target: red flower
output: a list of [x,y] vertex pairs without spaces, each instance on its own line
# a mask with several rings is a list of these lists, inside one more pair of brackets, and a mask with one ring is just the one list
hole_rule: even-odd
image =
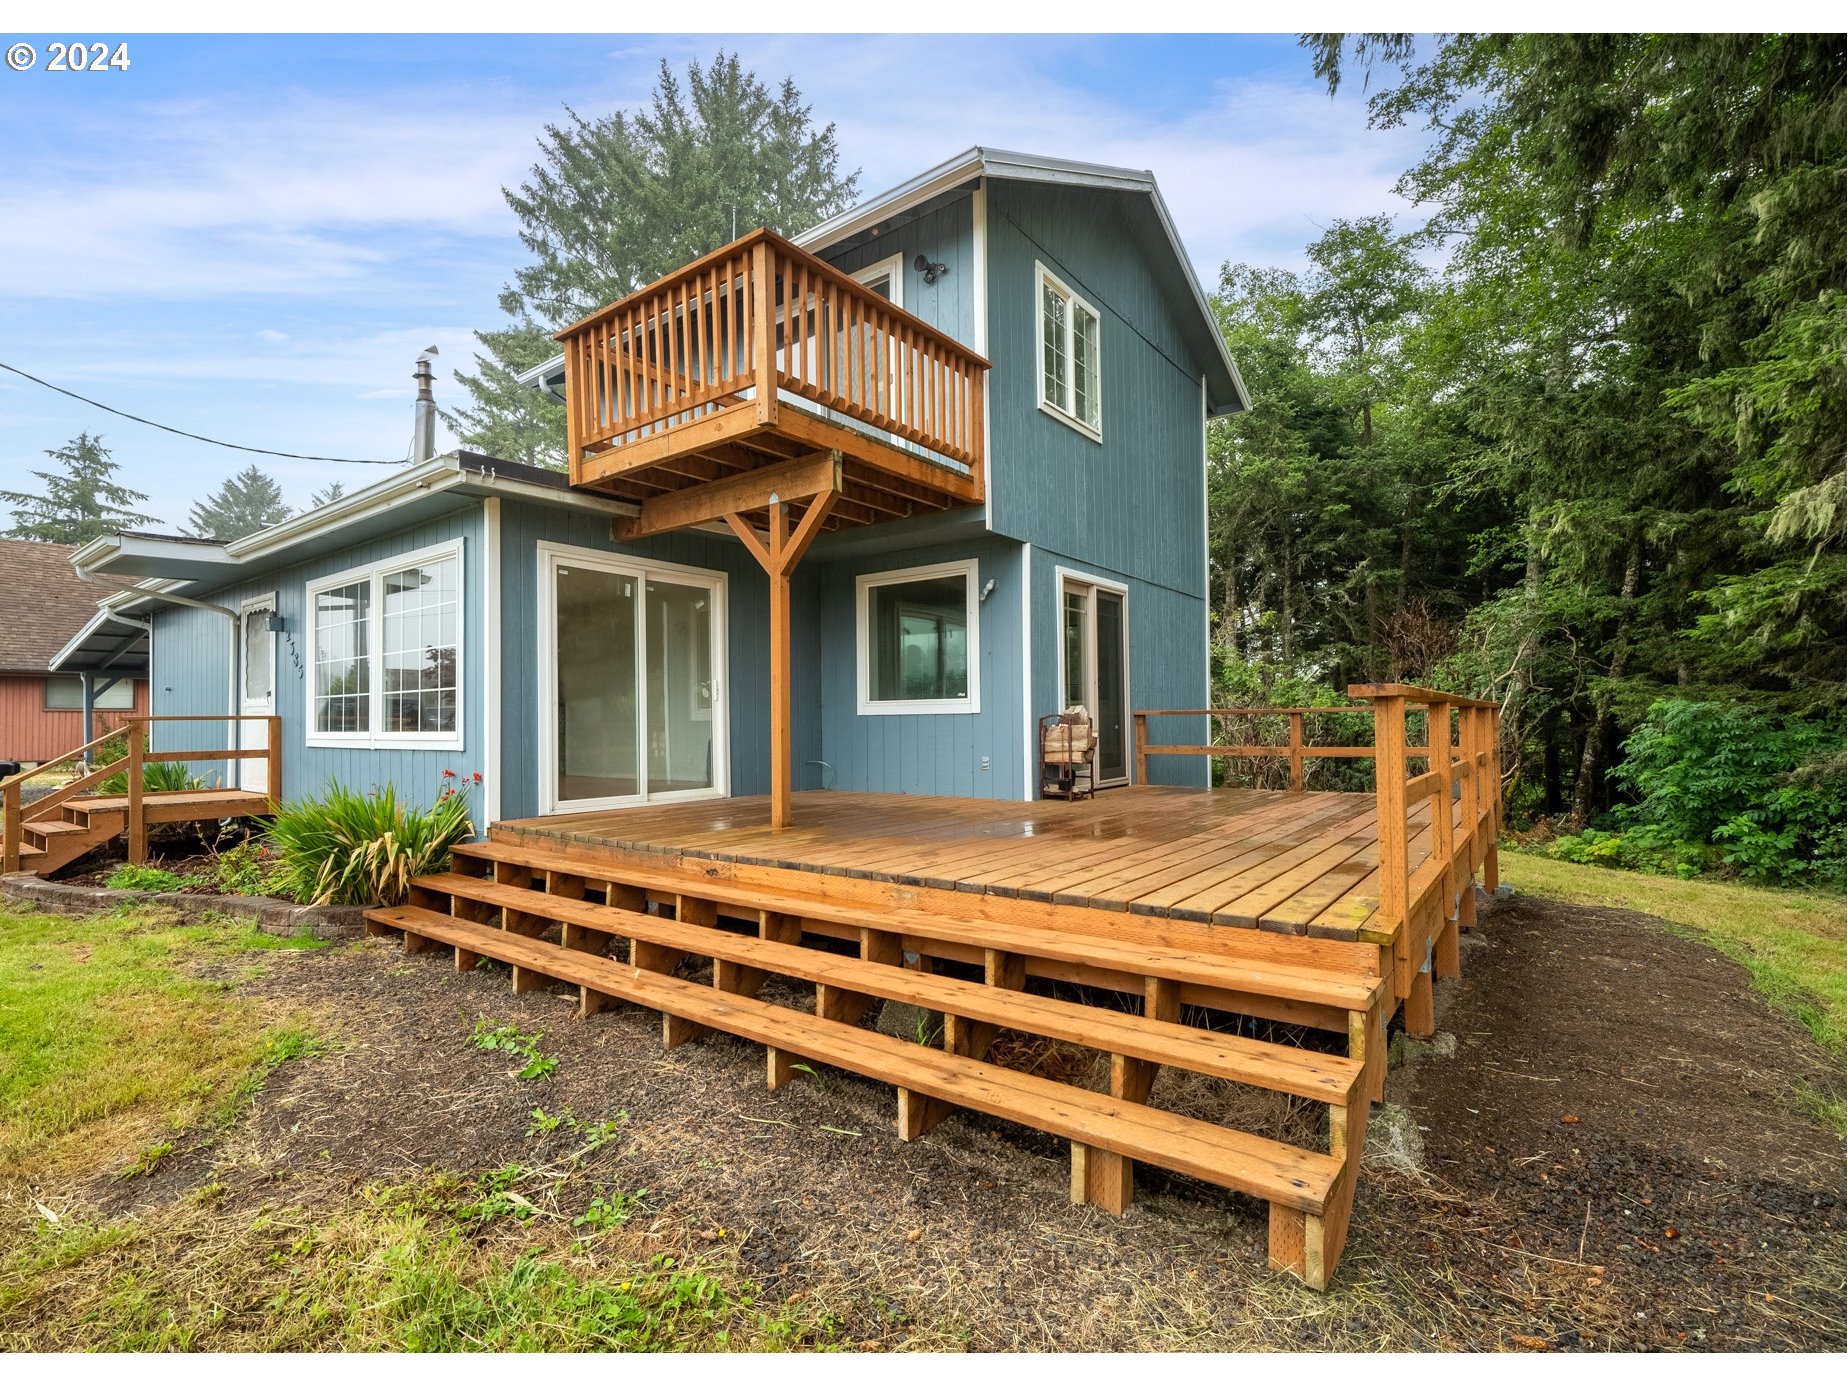
[[448,769],[444,769],[441,773],[442,777],[446,779],[451,779],[455,778],[455,771]]
[[482,776],[480,772],[473,772],[472,779],[474,783],[478,784],[482,783]]

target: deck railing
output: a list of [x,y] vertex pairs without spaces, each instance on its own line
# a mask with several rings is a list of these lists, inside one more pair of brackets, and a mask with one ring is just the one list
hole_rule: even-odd
[[[1366,759],[1374,755],[1372,746],[1318,743],[1310,740],[1304,719],[1318,715],[1372,717],[1372,706],[1337,707],[1254,707],[1189,710],[1162,709],[1138,711],[1132,714],[1137,762],[1137,783],[1148,783],[1148,757],[1166,755],[1192,755],[1220,759],[1288,759],[1290,790],[1299,793],[1306,792],[1307,762],[1318,759]],[[1220,719],[1247,719],[1242,741],[1194,745],[1151,742],[1149,738],[1149,718],[1209,717],[1209,739],[1217,734],[1215,729]],[[1274,718],[1287,718],[1287,743],[1252,742],[1251,735],[1262,735],[1261,723]]]
[[558,335],[564,349],[569,450],[574,476],[586,455],[657,439],[729,410],[753,410],[758,424],[775,425],[779,390],[866,426],[889,445],[914,446],[976,473],[982,464],[983,358],[832,266],[761,228],[585,318]]
[[[147,850],[146,791],[143,770],[150,763],[184,763],[258,759],[267,761],[266,791],[272,806],[281,802],[281,718],[261,715],[142,715],[127,716],[120,727],[47,761],[0,780],[0,875],[19,871],[25,824],[51,819],[72,800],[93,792],[102,782],[118,772],[126,775],[126,828],[130,861],[144,862]],[[267,723],[266,747],[155,751],[146,748],[148,724],[182,722]],[[120,739],[126,743],[121,755],[90,768],[28,804],[22,794],[27,782],[62,769]]]
[[[1456,975],[1457,930],[1475,922],[1475,897],[1470,885],[1479,869],[1490,891],[1498,884],[1497,846],[1502,810],[1499,705],[1408,684],[1352,685],[1346,693],[1360,705],[1328,708],[1235,708],[1133,712],[1138,782],[1147,783],[1149,757],[1167,755],[1270,759],[1288,758],[1292,792],[1305,792],[1307,763],[1319,759],[1370,760],[1377,814],[1377,909],[1360,936],[1392,948],[1400,995],[1407,997],[1408,1020],[1423,1023],[1416,1011],[1430,1005],[1430,974]],[[1287,718],[1287,742],[1247,741],[1195,745],[1152,743],[1149,738],[1149,718],[1255,719],[1247,727]],[[1305,719],[1319,715],[1368,717],[1371,744],[1312,744],[1306,739]]]

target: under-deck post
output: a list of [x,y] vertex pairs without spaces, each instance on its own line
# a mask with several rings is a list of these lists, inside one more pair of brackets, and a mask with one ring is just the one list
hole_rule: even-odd
[[1289,740],[1290,786],[1293,793],[1305,793],[1306,785],[1303,746],[1303,715],[1301,711],[1292,710],[1289,714]]
[[22,838],[22,798],[19,782],[10,779],[0,790],[0,874],[12,874],[20,869]]
[[788,514],[786,502],[779,500],[770,507],[770,551],[772,562],[768,570],[770,614],[770,725],[771,828],[785,829],[792,823],[792,806],[791,655],[791,580],[783,559],[788,537]]

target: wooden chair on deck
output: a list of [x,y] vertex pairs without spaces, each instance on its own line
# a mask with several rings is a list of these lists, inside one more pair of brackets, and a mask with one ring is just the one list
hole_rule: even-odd
[[1088,797],[1095,795],[1095,760],[1098,737],[1088,712],[1082,705],[1074,705],[1061,712],[1040,718],[1040,736],[1042,771],[1042,797],[1076,798],[1081,793]]

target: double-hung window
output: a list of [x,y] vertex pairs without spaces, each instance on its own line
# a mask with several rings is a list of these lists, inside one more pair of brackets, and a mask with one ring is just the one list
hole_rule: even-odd
[[978,564],[968,561],[864,575],[857,580],[858,710],[861,714],[968,713],[979,712]]
[[310,689],[308,745],[424,745],[453,748],[461,747],[461,648],[463,555],[460,541],[330,576],[308,586]]
[[1097,311],[1040,264],[1036,268],[1040,321],[1040,346],[1039,399],[1041,408],[1095,440],[1101,442],[1100,319]]

